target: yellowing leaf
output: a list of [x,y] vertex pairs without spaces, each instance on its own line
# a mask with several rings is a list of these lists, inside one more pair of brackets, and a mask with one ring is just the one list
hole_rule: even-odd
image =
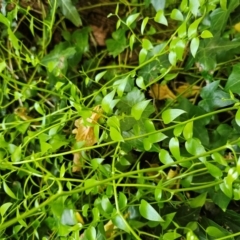
[[[102,111],[99,106],[97,106],[93,109],[91,117],[87,118],[85,122],[82,118],[76,120],[75,123],[76,128],[71,133],[76,134],[75,138],[77,142],[81,141],[85,141],[84,146],[93,146],[97,141],[96,137],[94,133],[94,127],[97,123],[98,119],[101,117],[101,113]],[[73,161],[74,165],[71,172],[75,172],[80,171],[82,166],[83,166],[84,162],[81,152],[76,152],[75,154],[74,152],[74,157]]]
[[175,99],[176,97],[173,92],[169,89],[167,85],[156,84],[152,84],[149,93],[151,97],[158,100],[169,99]]
[[77,135],[75,137],[76,141],[85,141],[85,146],[90,146],[94,145],[97,141],[95,136],[94,133],[94,125],[96,125],[98,120],[101,116],[101,111],[99,106],[96,106],[93,110],[92,116],[85,121],[88,123],[84,123],[83,119],[81,118],[76,120],[75,123],[76,128],[72,131],[72,133]]
[[234,25],[234,28],[236,32],[240,32],[240,22],[238,22],[238,23]]
[[187,98],[192,97],[198,94],[199,94],[199,93],[201,89],[199,86],[193,85],[195,86],[190,86],[190,84],[186,83],[184,83],[178,87],[174,89],[175,91],[176,92]]

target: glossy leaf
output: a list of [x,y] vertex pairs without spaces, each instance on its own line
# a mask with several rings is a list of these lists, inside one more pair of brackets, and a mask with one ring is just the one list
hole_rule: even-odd
[[158,11],[164,9],[166,1],[167,0],[160,0],[162,1],[156,0],[151,0],[151,3],[156,11]]
[[179,141],[177,137],[173,137],[172,139],[171,137],[169,144],[169,148],[172,154],[175,158],[176,160],[180,160],[181,159],[180,152]]
[[[203,154],[206,152],[204,148],[198,139],[192,138],[190,139],[188,139],[185,144],[186,150],[191,154],[195,156]],[[206,161],[206,158],[204,157],[200,157],[199,159],[204,162]]]
[[99,82],[106,73],[108,71],[103,71],[99,73],[95,76],[95,81],[98,82]]
[[82,24],[79,14],[76,8],[72,3],[70,0],[61,0],[60,3],[62,10],[63,15],[68,19],[77,27],[81,26]]
[[110,127],[110,136],[113,141],[124,141],[124,140],[121,134],[116,128],[112,127]]
[[186,22],[183,22],[178,29],[178,34],[179,38],[185,38],[187,35],[187,27]]
[[227,91],[231,90],[234,93],[239,93],[240,89],[240,65],[239,63],[234,65],[231,73],[228,78],[227,82],[225,86],[225,90]]
[[135,104],[132,108],[131,111],[131,115],[137,120],[139,120],[141,118],[143,111],[144,111],[151,100],[146,100]]
[[4,216],[7,211],[12,205],[14,203],[8,202],[3,204],[2,204],[0,208],[0,213],[2,217]]
[[181,11],[177,9],[173,9],[170,16],[172,19],[179,21],[183,21],[184,20],[183,15]]
[[138,87],[144,90],[146,90],[146,88],[143,77],[141,76],[140,76],[136,79],[136,83]]
[[199,18],[196,20],[191,24],[190,25],[188,29],[188,37],[191,38],[196,37],[197,35],[198,26],[199,24],[202,20],[202,18]]
[[164,221],[157,211],[146,201],[145,200],[141,200],[141,202],[139,208],[139,209],[141,216],[151,221],[164,222]]
[[163,149],[161,149],[159,155],[159,159],[163,164],[167,164],[174,163],[174,161],[167,150]]
[[101,205],[103,209],[106,213],[111,213],[113,211],[113,207],[109,199],[105,194],[102,198],[101,203]]
[[113,109],[115,105],[116,105],[119,100],[113,100],[114,96],[115,96],[116,90],[114,90],[108,94],[103,98],[102,103],[101,105],[103,109],[106,113],[110,113]]
[[139,57],[139,64],[141,64],[145,61],[147,54],[147,50],[143,48],[140,50]]
[[14,162],[19,162],[21,160],[22,156],[21,157],[22,153],[22,148],[20,144],[18,147],[17,146],[11,156],[11,160]]
[[166,110],[162,113],[162,117],[164,124],[168,124],[175,120],[176,118],[184,113],[185,113],[185,111],[180,109],[168,109]]
[[213,226],[209,226],[206,230],[206,233],[210,236],[215,237],[213,238],[218,238],[225,237],[226,235],[226,233],[222,231],[218,228]]
[[168,26],[168,22],[164,14],[164,11],[163,10],[159,10],[156,14],[154,18],[154,21],[162,24]]
[[175,51],[170,51],[169,55],[168,56],[169,62],[172,64],[170,65],[176,66],[177,60],[177,55]]
[[201,36],[200,34],[201,38],[212,38],[213,36],[211,32],[207,30],[204,30],[201,34]]
[[139,14],[140,13],[137,13],[133,14],[127,17],[126,24],[128,27],[138,18]]
[[196,16],[197,16],[198,10],[199,6],[200,8],[200,4],[199,0],[189,0],[189,8],[193,15]]
[[207,192],[206,192],[204,193],[203,193],[198,196],[192,200],[191,199],[189,203],[191,207],[191,208],[195,208],[202,207],[205,203],[207,195]]
[[130,35],[129,44],[131,51],[133,50],[133,46],[135,42],[135,38],[136,38],[135,34],[132,34],[131,37]]
[[218,178],[222,177],[223,174],[221,169],[220,169],[216,166],[209,162],[205,162],[205,166],[207,167],[208,171],[213,177]]
[[151,41],[147,39],[143,39],[142,42],[142,47],[147,50],[149,50],[153,48],[153,46],[151,42],[149,42]]
[[141,27],[141,34],[143,34],[146,26],[148,22],[149,18],[150,17],[145,17],[142,22]]
[[114,225],[120,229],[121,229],[128,233],[130,232],[130,230],[127,224],[126,225],[126,221],[121,214],[118,213],[116,214],[112,217],[112,222],[113,220]]
[[183,130],[183,135],[185,139],[186,140],[192,138],[193,134],[193,121],[189,122],[185,125],[185,126]]
[[194,37],[191,41],[190,45],[190,49],[193,56],[194,58],[196,56],[197,50],[198,50],[200,41],[198,37]]
[[17,198],[16,196],[8,186],[5,181],[4,183],[3,181],[3,188],[6,194],[12,198],[14,199],[18,199]]

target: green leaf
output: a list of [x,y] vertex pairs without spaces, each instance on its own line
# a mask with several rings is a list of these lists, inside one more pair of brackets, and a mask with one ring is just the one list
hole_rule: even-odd
[[116,87],[117,93],[119,97],[122,97],[123,94],[127,84],[129,80],[128,76],[127,78],[126,76],[125,78],[118,80],[113,84],[114,88]]
[[128,233],[130,233],[130,230],[126,222],[126,221],[120,213],[115,214],[112,218],[112,221],[117,228],[121,229]]
[[207,30],[205,30],[201,33],[201,37],[204,38],[212,38],[213,36],[211,32]]
[[[174,218],[176,214],[176,212],[172,212],[164,216],[165,222],[162,222],[160,223],[162,227],[164,230],[168,228],[171,223],[172,223]],[[178,235],[177,233],[176,236]]]
[[137,120],[139,120],[141,118],[143,111],[144,111],[151,100],[144,100],[146,101],[142,101],[138,103],[137,103],[132,107],[131,112],[131,116],[132,116]]
[[140,76],[136,79],[136,83],[138,87],[144,90],[146,90],[146,88],[143,77],[141,76]]
[[114,100],[113,99],[115,95],[116,91],[117,90],[114,90],[112,91],[103,98],[102,101],[101,105],[103,109],[106,113],[111,113],[113,109],[118,102],[119,101],[118,99]]
[[199,48],[199,44],[200,42],[198,37],[194,37],[191,41],[190,46],[190,50],[193,56],[194,57],[195,57],[198,49]]
[[90,179],[88,179],[84,181],[84,187],[88,189],[85,190],[85,192],[87,195],[91,192],[95,192],[97,188],[96,186],[93,187],[93,185],[97,185],[96,184],[100,182],[92,178]]
[[235,93],[239,93],[240,91],[240,63],[234,65],[231,73],[228,78],[227,82],[225,86],[225,90],[227,91],[231,90],[231,92]]
[[186,22],[183,22],[180,26],[177,31],[178,33],[179,38],[185,38],[187,35],[187,27]]
[[188,29],[188,36],[190,39],[196,36],[197,35],[197,31],[199,23],[202,21],[202,17],[200,18],[199,18],[196,20],[191,24],[190,25]]
[[213,159],[218,163],[224,166],[228,166],[228,164],[226,160],[220,153],[216,152],[215,152],[211,155],[212,159]]
[[22,148],[20,144],[18,147],[17,146],[11,156],[11,160],[14,162],[19,162],[21,160],[22,156],[21,157],[22,153]]
[[210,236],[211,236],[215,238],[219,238],[227,236],[226,235],[226,233],[222,231],[218,228],[213,226],[209,226],[208,228],[207,226],[206,233]]
[[170,51],[168,56],[169,62],[170,62],[172,66],[176,66],[177,60],[177,56],[176,51]]
[[111,116],[113,117],[109,117],[107,121],[107,125],[110,127],[115,127],[113,128],[119,129],[120,125],[119,118],[116,116]]
[[231,105],[235,103],[235,101],[231,100],[229,93],[226,92],[222,90],[218,87],[219,83],[219,81],[215,81],[211,83],[202,88],[200,95],[201,96],[203,100],[200,101],[199,104],[205,111],[209,112],[214,110],[217,108],[223,107]]
[[182,21],[184,20],[183,15],[181,11],[175,8],[176,9],[173,9],[170,16],[173,20]]
[[205,166],[207,167],[208,171],[213,177],[218,178],[222,177],[223,173],[222,174],[222,170],[221,170],[216,166],[209,162],[205,162]]
[[118,56],[118,55],[124,51],[127,46],[127,40],[125,34],[126,29],[119,28],[118,30],[112,33],[112,39],[107,39],[106,42],[107,49],[110,55],[112,55],[114,57]]
[[75,6],[73,5],[71,0],[60,0],[60,5],[62,9],[62,14],[69,20],[77,27],[81,26],[82,24],[79,14]]
[[130,49],[132,52],[133,48],[133,45],[135,41],[136,36],[134,35],[136,34],[132,34],[130,37],[129,42]]
[[146,138],[143,140],[143,144],[145,151],[149,151],[152,147],[152,142],[148,139],[150,138]]
[[65,165],[65,163],[63,163],[60,169],[60,178],[63,178],[65,174],[66,170]]
[[166,18],[164,14],[164,11],[163,10],[159,10],[156,14],[154,18],[154,21],[162,24],[166,26],[168,26],[168,23]]
[[8,186],[4,180],[3,182],[3,188],[6,194],[12,198],[14,199],[18,199],[17,198],[16,196]]
[[179,239],[182,235],[178,233],[175,231],[173,232],[168,232],[164,234],[162,239],[165,240],[169,240],[172,239],[170,240]]
[[143,34],[146,26],[148,22],[149,18],[150,17],[145,17],[142,22],[141,27],[141,34]]
[[101,78],[105,75],[107,71],[103,71],[99,73],[95,76],[95,81],[98,82],[99,82]]
[[159,153],[159,159],[163,164],[167,164],[174,163],[174,161],[167,150],[163,149],[161,149]]
[[139,64],[145,63],[144,62],[146,59],[147,54],[147,50],[143,48],[140,50],[139,57]]
[[169,146],[170,151],[175,158],[176,160],[180,160],[181,158],[180,152],[179,141],[177,137],[174,137],[170,139]]
[[151,143],[157,143],[161,141],[162,141],[168,137],[164,134],[160,132],[156,132],[156,133],[149,135],[149,137],[148,138]]
[[40,102],[35,102],[34,105],[35,110],[42,115],[44,115],[45,114],[43,109],[39,103]]
[[156,11],[163,10],[165,7],[166,0],[160,0],[162,1],[156,0],[151,0],[151,4],[152,4],[155,10]]
[[185,139],[186,140],[192,138],[193,134],[193,121],[189,122],[185,125],[185,126],[183,130],[183,135]]
[[128,27],[137,19],[140,13],[136,13],[134,14],[133,14],[127,17],[126,24]]
[[211,33],[212,31],[213,35],[219,35],[225,30],[226,24],[229,19],[229,16],[232,11],[239,6],[239,1],[237,1],[233,0],[229,1],[227,10],[220,8],[215,9],[210,15],[211,29]]
[[200,6],[199,0],[189,0],[189,8],[193,15],[196,17],[198,12],[198,9]]
[[0,208],[0,213],[2,217],[4,216],[7,211],[12,205],[14,203],[8,202],[3,204],[2,204]]
[[140,204],[139,209],[141,216],[151,221],[164,222],[164,221],[157,211],[146,201],[142,199]]
[[61,223],[64,225],[75,225],[77,222],[75,214],[76,213],[72,210],[74,209],[64,209],[61,217]]
[[105,194],[102,198],[101,203],[102,209],[103,207],[104,212],[108,213],[112,213],[113,209],[113,205],[111,203],[109,199]]
[[61,72],[65,73],[67,69],[68,65],[68,64],[67,60],[72,57],[73,57],[76,52],[76,51],[75,47],[69,47],[68,43],[64,42],[62,42],[62,43],[55,45],[54,49],[41,60],[41,64],[42,64],[47,68],[49,72],[51,72],[56,76],[58,76]]
[[180,109],[168,109],[166,110],[162,113],[162,117],[164,124],[168,124],[172,122],[174,120],[179,116],[183,114],[184,112],[185,114],[185,111]]
[[126,195],[122,192],[121,193],[120,191],[118,200],[119,208],[120,209],[124,209],[127,205],[127,199]]
[[[190,138],[192,139],[188,139],[185,144],[186,150],[191,154],[195,156],[203,154],[206,152],[204,148],[199,140],[194,138]],[[206,162],[206,158],[205,157],[201,157],[199,158],[202,162]]]
[[238,108],[238,109],[235,116],[235,120],[239,127],[240,125],[240,108]]
[[174,135],[175,137],[179,137],[182,133],[183,130],[185,126],[183,125],[177,125],[174,129]]
[[113,141],[124,141],[124,140],[121,134],[116,128],[112,127],[110,127],[110,136]]
[[5,61],[3,60],[1,60],[0,65],[0,73],[2,73],[2,72],[6,67],[7,65]]
[[191,208],[195,208],[202,207],[205,203],[207,195],[207,192],[203,193],[198,196],[192,200],[190,200],[189,204]]
[[153,48],[153,46],[151,42],[147,39],[143,39],[142,42],[142,47],[147,50],[149,50]]
[[93,226],[89,226],[85,232],[84,233],[84,238],[85,236],[87,240],[96,240],[97,238],[96,239],[97,234],[96,236],[96,230]]

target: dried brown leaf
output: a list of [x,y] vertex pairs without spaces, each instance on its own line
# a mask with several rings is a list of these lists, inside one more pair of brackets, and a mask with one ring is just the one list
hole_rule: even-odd
[[195,86],[191,86],[191,85],[187,83],[183,83],[182,85],[176,88],[175,87],[175,91],[179,94],[183,94],[181,95],[187,98],[192,97],[198,94],[199,94],[201,87],[197,86],[193,85]]
[[[76,134],[75,138],[77,142],[81,141],[85,142],[84,146],[93,146],[97,141],[96,137],[94,133],[94,125],[96,125],[98,120],[101,116],[102,111],[100,107],[101,106],[97,106],[93,109],[91,117],[87,118],[88,119],[84,122],[85,121],[81,118],[76,120],[75,123],[76,128],[71,133]],[[84,160],[80,151],[73,154],[74,155],[72,172],[76,172],[80,171],[84,163]]]
[[151,97],[158,100],[169,99],[175,99],[176,97],[173,92],[169,89],[167,85],[156,84],[152,84],[149,93]]

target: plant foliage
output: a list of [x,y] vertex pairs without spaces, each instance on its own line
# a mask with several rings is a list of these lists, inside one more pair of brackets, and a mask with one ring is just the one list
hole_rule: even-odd
[[240,189],[240,65],[239,61],[240,31],[239,0],[223,0],[207,1],[203,0],[161,1],[157,0],[101,1],[92,0],[89,6],[87,2],[74,0],[20,1],[1,1],[0,24],[1,29],[0,78],[0,240],[13,239],[76,239],[89,240],[102,239],[157,239],[161,240],[182,239],[240,239],[240,215],[239,211]]

